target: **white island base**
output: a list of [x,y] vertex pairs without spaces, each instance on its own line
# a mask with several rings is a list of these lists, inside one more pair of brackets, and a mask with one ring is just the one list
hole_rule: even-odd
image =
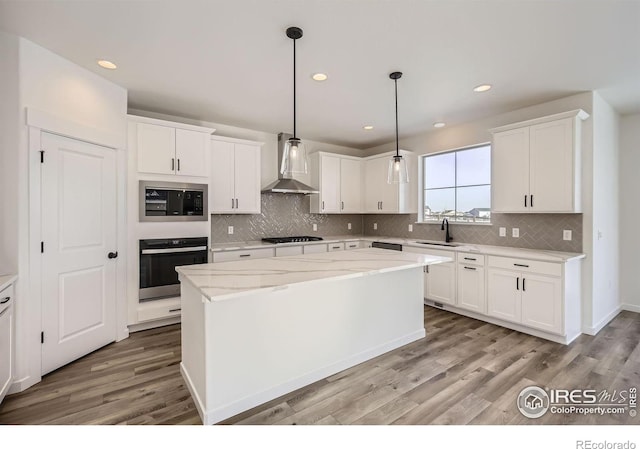
[[346,276],[312,282],[295,283],[241,294],[224,300],[216,300],[203,294],[203,289],[180,269],[182,304],[182,354],[181,371],[204,424],[213,424],[384,353],[424,337],[423,308],[423,264],[441,262],[432,257],[430,262],[410,265],[390,271],[361,273],[358,277]]

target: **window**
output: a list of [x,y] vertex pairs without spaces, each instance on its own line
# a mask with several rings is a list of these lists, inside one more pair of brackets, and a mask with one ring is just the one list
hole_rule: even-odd
[[423,184],[423,222],[440,221],[445,218],[452,222],[481,223],[490,223],[491,205],[491,148],[489,144],[470,148],[432,155],[423,156],[422,164]]

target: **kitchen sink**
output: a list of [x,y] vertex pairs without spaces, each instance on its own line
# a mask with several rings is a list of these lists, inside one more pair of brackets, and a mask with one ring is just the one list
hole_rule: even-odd
[[416,241],[415,243],[426,245],[432,245],[441,246],[452,247],[459,246],[459,245],[455,243],[451,243],[429,242],[424,242]]

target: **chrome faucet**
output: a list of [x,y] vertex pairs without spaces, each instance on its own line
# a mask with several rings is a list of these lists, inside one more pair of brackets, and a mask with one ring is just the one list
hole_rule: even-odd
[[446,228],[445,240],[447,243],[454,239],[453,238],[450,234],[449,231],[449,223],[447,218],[444,218],[441,226],[441,230],[445,230]]

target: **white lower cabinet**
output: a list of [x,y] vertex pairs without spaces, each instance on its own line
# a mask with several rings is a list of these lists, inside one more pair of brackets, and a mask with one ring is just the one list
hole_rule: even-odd
[[404,246],[402,251],[405,251],[436,256],[453,258],[455,261],[432,265],[425,267],[425,274],[424,279],[425,283],[424,290],[425,299],[431,300],[441,304],[456,305],[456,270],[455,253],[451,251],[446,251],[409,247]]
[[329,252],[336,251],[341,251],[345,249],[345,244],[342,242],[338,242],[336,243],[332,243],[328,244],[328,250]]
[[[536,271],[535,267],[539,262],[516,259],[496,257],[489,257],[489,264],[487,280],[488,309],[487,314],[494,317],[555,334],[563,334],[563,281],[561,276],[546,275]],[[508,265],[513,266],[514,270],[504,269]],[[548,268],[545,262],[542,269]]]
[[306,254],[310,254],[327,252],[327,244],[312,244],[308,245],[304,245],[303,248],[303,253]]
[[360,241],[348,241],[344,243],[346,251],[347,250],[358,249],[363,247]]
[[460,253],[458,257],[457,290],[457,307],[484,314],[486,313],[485,269],[484,266],[484,256],[468,255]]
[[275,253],[276,257],[288,256],[292,256],[299,255],[303,254],[303,247],[301,246],[284,246],[282,247],[278,247],[275,249]]
[[13,376],[14,350],[13,327],[14,329],[13,306],[13,286],[11,285],[0,292],[0,401],[1,403],[11,385]]
[[267,258],[275,256],[275,248],[259,248],[261,249],[241,250],[235,250],[216,252],[213,253],[213,263],[231,261],[254,259]]

